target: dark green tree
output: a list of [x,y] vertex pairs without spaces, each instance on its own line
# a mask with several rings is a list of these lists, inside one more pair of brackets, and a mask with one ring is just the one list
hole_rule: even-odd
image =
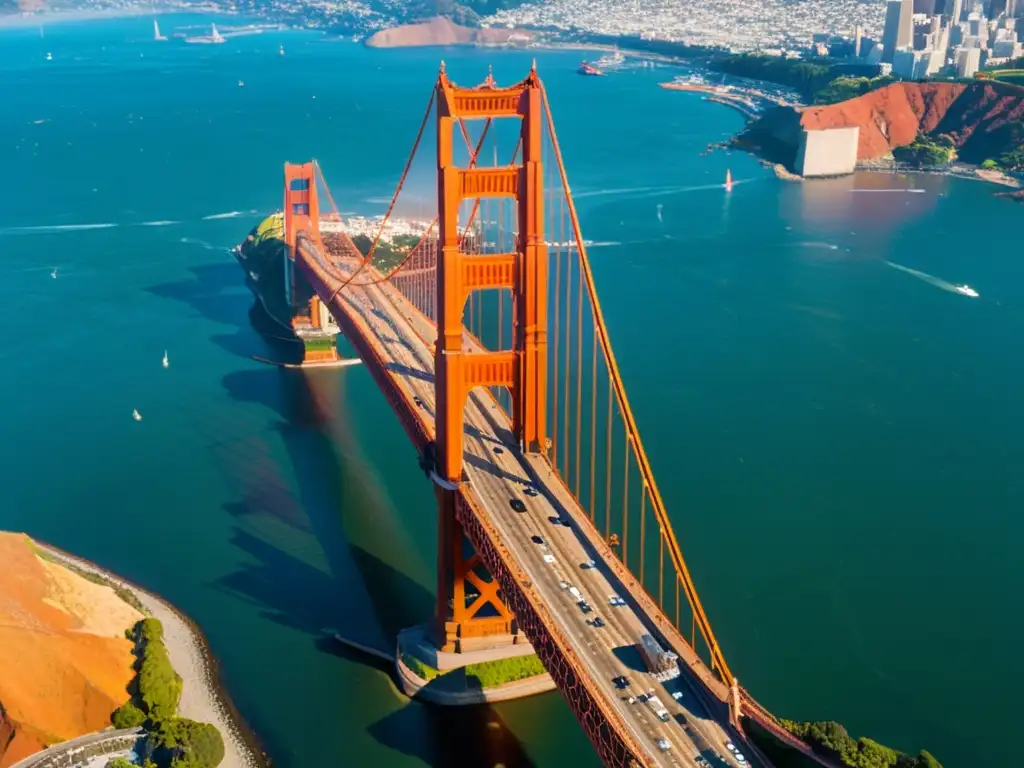
[[146,721],[146,714],[131,701],[128,701],[112,713],[111,721],[115,728],[122,729],[139,727]]

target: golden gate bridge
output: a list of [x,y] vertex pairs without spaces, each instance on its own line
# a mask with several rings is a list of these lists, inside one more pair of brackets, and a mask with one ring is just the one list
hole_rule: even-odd
[[[743,688],[730,670],[690,575],[638,430],[604,319],[545,89],[534,67],[523,81],[500,88],[490,74],[478,87],[460,87],[450,80],[442,65],[399,183],[373,240],[361,250],[338,222],[344,222],[317,162],[285,165],[284,222],[289,295],[297,326],[319,330],[327,313],[356,350],[404,427],[436,492],[438,523],[437,602],[428,629],[439,651],[468,654],[530,642],[607,766],[772,764],[746,733],[750,724],[822,765],[833,765],[788,731]],[[420,218],[421,237],[407,248],[393,248],[386,235],[432,122],[437,135],[431,173],[436,182],[436,214]],[[646,633],[678,655],[680,672],[671,692],[629,663],[622,650],[636,645]],[[668,723],[652,716],[623,693],[623,681],[636,692],[665,695]],[[605,625],[597,629],[565,590],[569,583],[602,609]],[[518,127],[501,155],[499,122]]]

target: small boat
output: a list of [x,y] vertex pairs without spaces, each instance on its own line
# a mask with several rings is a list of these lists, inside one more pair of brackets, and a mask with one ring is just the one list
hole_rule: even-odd
[[156,19],[153,20],[154,36],[154,41],[166,41],[168,38],[161,33],[158,23]]
[[282,44],[279,48],[279,55],[281,56],[285,55],[285,52],[284,47]]
[[218,31],[215,24],[211,24],[211,32],[210,41],[213,43],[224,43],[225,39]]
[[45,57],[46,61],[52,61],[53,59],[52,53],[48,52],[47,52]]
[[957,285],[953,288],[959,293],[971,297],[979,297],[979,293],[974,289],[967,285]]
[[240,80],[238,82],[238,87],[244,87],[244,81]]
[[165,350],[162,360],[162,364],[163,368],[168,368],[169,366],[169,359],[167,351]]
[[51,273],[51,278],[56,279],[57,279],[58,275],[58,269],[53,269]]
[[141,421],[142,417],[140,413],[135,409],[133,409],[132,415],[133,419],[137,421]]
[[731,175],[731,171],[727,169],[726,179],[724,186],[726,192],[731,192],[733,188],[733,181]]
[[581,64],[577,71],[578,74],[590,76],[602,76],[603,72],[596,67],[590,64],[585,59]]

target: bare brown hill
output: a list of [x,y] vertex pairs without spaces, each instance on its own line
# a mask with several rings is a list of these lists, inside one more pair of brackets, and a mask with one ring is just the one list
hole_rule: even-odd
[[771,110],[749,126],[738,139],[739,144],[758,147],[773,160],[790,164],[799,146],[801,131],[856,126],[860,128],[858,160],[882,158],[894,148],[910,144],[919,133],[951,136],[962,160],[974,163],[997,157],[1024,143],[1024,88],[994,81],[969,83],[895,83],[856,98],[835,104],[801,109],[782,107]]
[[109,726],[111,711],[129,699],[126,688],[133,675],[132,644],[123,635],[142,615],[118,598],[111,588],[90,582],[61,566],[40,558],[27,535],[0,532],[0,660],[0,768],[4,768],[49,745]]
[[424,22],[399,26],[379,31],[366,40],[366,46],[382,48],[440,46],[464,44],[500,44],[507,43],[515,39],[530,39],[530,34],[522,30],[473,28],[459,25],[444,17],[436,17]]

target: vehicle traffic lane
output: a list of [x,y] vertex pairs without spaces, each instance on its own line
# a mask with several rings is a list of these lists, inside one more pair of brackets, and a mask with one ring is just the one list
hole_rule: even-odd
[[[726,765],[736,762],[724,745],[730,740],[723,732],[709,733],[707,724],[715,725],[691,691],[682,702],[672,698],[669,687],[653,679],[646,670],[635,670],[615,651],[626,646],[634,650],[640,636],[649,631],[643,622],[627,607],[611,607],[607,598],[620,591],[618,585],[609,580],[599,562],[595,568],[578,568],[590,558],[575,529],[553,524],[548,519],[551,515],[561,516],[561,511],[542,495],[525,500],[527,513],[516,514],[514,519],[521,519],[536,509],[534,521],[540,528],[540,534],[556,557],[556,562],[548,565],[557,578],[561,578],[579,588],[596,613],[604,618],[605,627],[596,627],[586,622],[574,600],[563,590],[555,596],[556,602],[569,602],[571,618],[577,622],[583,621],[584,632],[602,644],[609,662],[605,683],[623,674],[635,684],[633,691],[638,694],[652,689],[672,718],[667,724],[655,719],[649,707],[641,704],[627,705],[623,710],[646,721],[652,741],[666,737],[675,749],[694,758],[706,750],[710,744]],[[502,513],[498,516],[509,522],[510,512],[498,501]],[[614,693],[621,701],[624,695],[612,684]],[[482,416],[489,419],[494,416],[484,410]],[[517,489],[506,486],[506,490],[511,493]]]

